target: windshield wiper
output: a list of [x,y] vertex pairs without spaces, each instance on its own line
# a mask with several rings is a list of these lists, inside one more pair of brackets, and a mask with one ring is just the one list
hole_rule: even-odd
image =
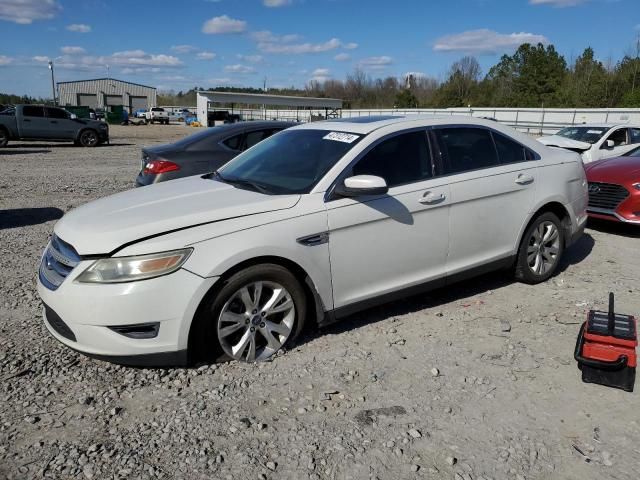
[[252,190],[260,193],[267,194],[267,195],[271,194],[269,188],[264,185],[254,181],[235,177],[222,177],[218,172],[216,177],[226,183],[243,187],[247,187]]

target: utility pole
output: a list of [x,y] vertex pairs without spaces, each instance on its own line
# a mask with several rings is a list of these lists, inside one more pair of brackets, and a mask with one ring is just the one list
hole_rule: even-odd
[[51,73],[52,92],[53,96],[53,100],[54,106],[57,106],[56,92],[55,88],[54,69],[54,64],[52,60],[51,59],[48,63],[48,68],[50,69]]
[[640,34],[638,34],[638,36],[636,46],[636,55],[634,67],[634,73],[632,83],[632,92],[631,90],[632,95],[634,94],[636,83],[636,78],[638,74],[638,70],[640,61]]

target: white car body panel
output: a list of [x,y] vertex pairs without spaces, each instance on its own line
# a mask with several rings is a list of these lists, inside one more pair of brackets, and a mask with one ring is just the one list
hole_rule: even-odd
[[[68,213],[55,225],[55,234],[82,255],[123,257],[190,248],[193,252],[179,271],[149,280],[115,284],[81,284],[73,280],[95,260],[84,258],[55,291],[38,282],[38,290],[44,302],[67,322],[78,338],[75,343],[52,331],[58,340],[78,350],[99,355],[121,356],[186,350],[194,313],[211,288],[230,270],[246,262],[279,260],[295,264],[305,273],[325,312],[352,307],[380,296],[424,283],[445,281],[446,277],[498,260],[513,258],[526,225],[540,208],[552,201],[561,204],[570,215],[569,236],[580,232],[586,218],[586,180],[580,156],[572,152],[548,148],[532,138],[496,123],[465,117],[417,117],[385,119],[374,123],[322,122],[290,128],[356,133],[367,137],[348,151],[306,195],[265,195],[214,180],[195,176],[128,191],[89,203]],[[437,177],[391,188],[386,195],[351,198],[329,196],[332,185],[344,175],[348,166],[381,138],[418,127],[422,129],[440,126],[475,126],[492,129],[514,139],[540,155],[541,159]],[[135,340],[110,331],[107,326],[133,324],[150,321],[161,322],[160,335],[155,339]],[[304,237],[327,235],[328,240],[305,245]]]
[[606,133],[594,144],[578,141],[557,135],[539,137],[537,140],[545,145],[568,149],[578,150],[582,151],[581,155],[584,163],[590,163],[598,160],[620,156],[640,146],[640,136],[637,140],[632,139],[631,135],[627,135],[628,143],[621,145],[617,145],[611,148],[606,147],[607,140],[620,129],[640,129],[640,126],[627,124],[580,124],[575,127],[589,127],[601,130],[606,128]]

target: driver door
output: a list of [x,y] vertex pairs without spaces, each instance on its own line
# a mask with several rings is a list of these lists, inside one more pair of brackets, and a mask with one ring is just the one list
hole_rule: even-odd
[[327,202],[330,258],[335,309],[431,281],[444,283],[449,235],[449,189],[446,179],[433,178],[433,163],[425,128],[386,137],[368,150],[345,171],[341,179],[356,175],[374,175],[384,178],[389,188],[388,194],[353,198],[331,197]]
[[[616,129],[608,135],[606,139],[604,140],[600,149],[600,159],[620,156],[636,147],[631,142],[628,128],[625,127]],[[613,148],[607,147],[607,140],[612,140],[614,144]]]

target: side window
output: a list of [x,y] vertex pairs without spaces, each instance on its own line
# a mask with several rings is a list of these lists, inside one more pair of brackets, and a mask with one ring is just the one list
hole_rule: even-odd
[[[623,146],[628,144],[627,137],[627,132],[628,132],[627,128],[621,128],[616,130],[608,136],[607,140],[612,140],[615,147],[619,146]],[[606,149],[606,141],[604,146]]]
[[389,187],[415,182],[430,178],[432,174],[431,160],[425,131],[416,131],[395,136],[382,142],[376,146],[362,158],[358,162],[353,168],[353,175],[374,175],[384,178]]
[[67,119],[68,117],[67,113],[65,110],[57,108],[51,108],[47,107],[45,108],[47,117],[51,118],[62,119]]
[[444,162],[445,173],[451,174],[495,166],[499,164],[495,146],[488,130],[479,128],[445,128],[436,130]]
[[238,151],[240,150],[242,146],[242,142],[244,135],[245,134],[239,134],[226,139],[222,142],[225,145],[229,148],[233,150]]
[[526,161],[532,159],[527,156],[525,147],[498,133],[492,132],[493,137],[498,153],[499,159],[501,164],[506,164]]
[[24,106],[23,109],[23,116],[34,117],[44,117],[44,111],[43,107],[39,106]]
[[258,130],[256,131],[248,132],[246,136],[245,142],[244,149],[250,148],[261,141],[267,138],[273,134],[273,130]]
[[631,144],[636,144],[640,143],[640,128],[631,128],[630,130]]

